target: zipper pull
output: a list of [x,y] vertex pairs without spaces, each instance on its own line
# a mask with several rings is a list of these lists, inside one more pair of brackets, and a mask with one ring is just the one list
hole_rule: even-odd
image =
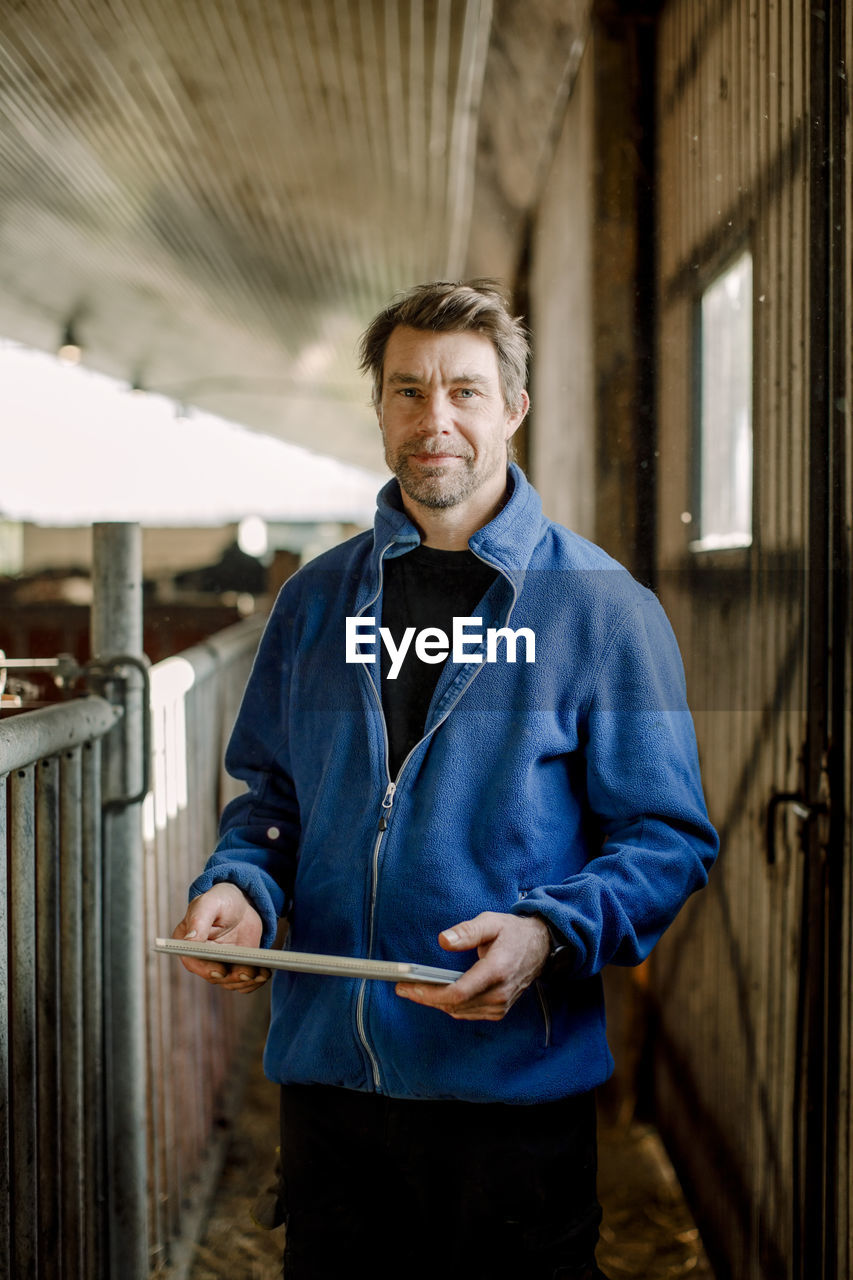
[[387,828],[387,819],[393,804],[396,787],[396,783],[390,781],[381,803],[381,814],[379,824],[379,830],[384,832]]

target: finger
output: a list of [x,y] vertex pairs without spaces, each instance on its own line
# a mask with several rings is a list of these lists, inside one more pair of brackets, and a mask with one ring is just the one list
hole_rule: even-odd
[[470,950],[493,940],[499,931],[500,917],[494,912],[484,912],[472,919],[461,922],[441,932],[438,937],[439,943],[443,949],[450,951]]
[[[224,961],[211,960],[210,958],[182,957],[182,961],[189,971],[203,978],[214,985],[225,987],[236,982],[235,971]],[[248,976],[247,980],[250,980],[252,971],[245,966],[240,966],[240,972],[247,972]]]
[[491,1001],[505,982],[507,976],[502,958],[496,954],[494,948],[486,948],[477,961],[459,978],[454,982],[438,989],[440,1005],[449,1008],[457,1008],[472,1002]]
[[395,994],[414,1003],[436,1008],[446,1008],[446,998],[443,994],[445,988],[437,986],[422,987],[409,982],[400,982],[395,985]]
[[[205,924],[206,913],[202,911],[201,905],[204,894],[190,902],[185,915],[172,932],[172,938],[180,940],[189,939],[208,940],[210,926]],[[193,957],[182,956],[181,961],[187,971],[208,981],[216,981],[225,976],[225,965],[212,966],[210,960]],[[215,913],[211,912],[211,923]]]
[[261,985],[269,979],[271,970],[246,965],[230,966],[224,962],[212,961],[208,958],[181,956],[181,962],[189,972],[219,986],[236,989],[252,989],[257,985]]
[[434,987],[419,987],[404,982],[395,988],[397,994],[413,1003],[436,1009],[458,1020],[499,1020],[504,1017],[508,1009],[508,1002],[500,990],[467,1000],[451,1002],[446,993],[446,987],[438,990]]
[[216,895],[207,893],[194,898],[189,904],[183,920],[181,924],[184,928],[183,937],[187,939],[197,939],[203,941],[209,939],[220,911],[220,903]]
[[255,990],[269,979],[270,970],[243,965],[236,965],[229,968],[221,979],[217,980],[216,985],[228,990],[245,992]]
[[187,971],[208,981],[217,980],[225,976],[225,965],[212,966],[210,960],[193,957],[181,956],[181,962]]
[[452,983],[423,985],[415,983],[398,983],[395,989],[398,994],[416,1003],[452,1012],[499,1003],[502,998],[502,975],[494,973],[494,964],[487,959],[476,962],[463,976]]

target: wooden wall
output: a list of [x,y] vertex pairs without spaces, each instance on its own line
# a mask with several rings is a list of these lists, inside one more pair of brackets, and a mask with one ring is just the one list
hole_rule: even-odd
[[530,427],[528,445],[529,476],[541,494],[547,515],[588,537],[594,537],[596,513],[594,480],[595,466],[594,344],[591,320],[593,276],[589,247],[592,241],[594,213],[593,151],[594,57],[588,43],[576,79],[550,167],[534,229],[530,273],[531,326],[533,333]]
[[[533,224],[527,281],[534,338],[533,409],[528,458],[548,513],[592,537],[658,589],[683,651],[709,807],[723,843],[708,889],[692,899],[654,953],[642,976],[649,1003],[648,1094],[722,1280],[847,1280],[853,1273],[853,859],[850,817],[853,807],[853,447],[850,319],[853,309],[850,69],[853,64],[853,6],[792,0],[599,0]],[[698,550],[696,403],[699,304],[704,290],[746,249],[752,255],[752,544],[724,550]],[[632,1021],[617,998],[614,1046],[624,1074]]]
[[[644,582],[650,581],[653,554],[651,486],[654,472],[653,407],[650,390],[654,282],[650,254],[640,252],[641,237],[652,234],[648,222],[652,181],[651,82],[645,60],[655,35],[651,21],[608,0],[596,5],[592,25],[555,140],[531,234],[529,272],[525,281],[533,339],[530,424],[525,462],[548,515],[599,544]],[[636,971],[613,966],[605,975],[609,1038],[617,1069],[603,1098],[609,1112],[628,1114],[635,1103],[637,1062],[642,1049],[642,986]]]
[[653,344],[653,278],[651,253],[640,250],[652,203],[652,83],[647,63],[653,37],[651,20],[611,0],[598,3],[559,131],[532,230],[528,284],[533,342],[529,470],[549,516],[597,542],[646,582],[650,578],[652,553],[653,406],[648,378]]
[[[847,870],[841,890],[842,945],[839,960],[839,997],[842,1016],[839,1020],[839,1087],[837,1200],[832,1207],[838,1222],[838,1277],[853,1275],[853,1086],[853,912],[853,844],[849,817],[853,811],[853,714],[849,713],[853,704],[853,619],[849,588],[839,629],[844,665],[842,684],[844,757],[847,767],[842,857]],[[841,436],[842,472],[839,482],[845,495],[841,526],[843,581],[850,583],[849,567],[853,561],[853,521],[849,518],[853,488],[853,359],[851,355],[850,329],[853,316],[853,118],[850,81],[853,70],[853,5],[843,4],[842,55],[843,66],[834,82],[836,93],[835,112],[843,142],[844,164],[837,156],[837,196],[843,231],[837,247],[837,291],[832,308],[839,328],[837,385],[835,398]]]
[[[847,822],[833,797],[832,826],[813,811],[805,821],[788,802],[775,811],[773,851],[768,851],[766,826],[769,800],[780,793],[798,794],[809,806],[826,802],[833,716],[833,632],[842,598],[831,573],[833,511],[850,499],[830,452],[832,412],[827,375],[839,325],[820,283],[838,266],[837,245],[829,250],[828,192],[841,143],[826,131],[825,110],[839,66],[824,46],[839,14],[798,1],[670,0],[659,17],[657,49],[658,149],[658,587],[682,644],[710,812],[722,835],[721,856],[707,892],[690,904],[652,957],[650,984],[655,1009],[654,1084],[657,1116],[692,1193],[721,1274],[747,1280],[850,1275],[849,1266],[834,1270],[843,1250],[849,1264],[850,1106],[832,1081],[832,1022],[841,1016],[847,1038],[844,1083],[849,1094],[849,1009],[829,1007],[843,955],[834,949],[829,888],[848,886]],[[698,301],[705,286],[745,247],[753,255],[753,546],[716,553],[689,549],[695,536],[695,345]],[[837,1163],[829,1135],[839,1102],[848,1109]]]

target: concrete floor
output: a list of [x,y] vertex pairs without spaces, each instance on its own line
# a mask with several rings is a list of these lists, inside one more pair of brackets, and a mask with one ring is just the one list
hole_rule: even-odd
[[[634,1123],[600,1126],[599,1195],[605,1211],[597,1260],[611,1280],[713,1280],[713,1274],[669,1160],[654,1127]],[[278,1090],[262,1076],[259,1051],[250,1070],[242,1111],[234,1129],[207,1224],[187,1274],[189,1280],[274,1280],[281,1275],[283,1227],[269,1232],[253,1223],[252,1214],[260,1193],[274,1182],[275,1149],[278,1142]]]

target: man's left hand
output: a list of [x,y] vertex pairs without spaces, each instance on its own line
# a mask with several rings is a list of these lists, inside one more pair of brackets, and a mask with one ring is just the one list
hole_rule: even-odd
[[550,933],[539,917],[490,912],[483,912],[473,919],[459,923],[439,935],[439,944],[447,951],[463,951],[477,948],[479,959],[462,977],[447,985],[420,985],[413,983],[398,983],[395,989],[397,994],[414,1002],[444,1011],[454,1018],[468,1020],[501,1020],[524,991],[542,972],[551,948]]

